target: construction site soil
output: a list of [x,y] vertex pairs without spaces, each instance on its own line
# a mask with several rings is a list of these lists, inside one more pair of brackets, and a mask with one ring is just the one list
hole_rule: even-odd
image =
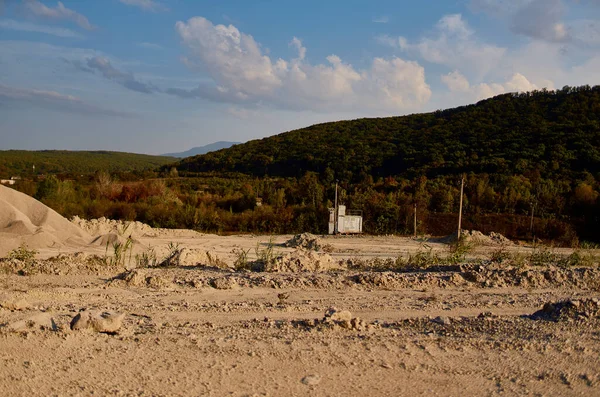
[[[5,396],[306,396],[384,396],[395,395],[484,396],[507,395],[543,396],[600,395],[600,273],[596,250],[551,249],[504,241],[500,236],[477,237],[460,261],[444,239],[415,239],[392,236],[215,236],[184,230],[153,229],[144,224],[127,224],[106,220],[73,220],[70,225],[38,205],[12,206],[0,215],[1,250],[0,269],[0,389]],[[52,221],[52,226],[27,216],[28,207]],[[34,247],[37,252],[33,258],[23,254]],[[20,254],[14,249],[30,242]],[[54,238],[34,238],[41,233]],[[438,259],[454,255],[452,261]]]

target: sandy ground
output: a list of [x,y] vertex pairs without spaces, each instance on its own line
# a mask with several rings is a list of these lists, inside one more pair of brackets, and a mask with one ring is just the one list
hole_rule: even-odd
[[[597,261],[575,255],[567,267],[555,254],[570,255],[572,250],[551,250],[515,244],[499,236],[468,235],[474,249],[458,264],[395,268],[395,258],[417,257],[432,265],[437,255],[450,255],[447,239],[414,239],[389,236],[329,236],[316,240],[310,236],[213,236],[186,230],[153,229],[140,223],[125,224],[103,219],[90,221],[66,219],[30,197],[0,185],[0,396],[367,396],[414,395],[465,396],[522,395],[541,396],[600,395],[600,272]],[[243,257],[246,263],[268,258],[267,265],[236,270],[233,265]],[[530,257],[534,251],[540,260],[526,265],[514,258]],[[509,253],[514,259],[510,264],[500,259]]]
[[[151,248],[163,256],[171,243],[184,247],[179,267],[136,269],[131,260],[123,266],[92,267],[78,264],[93,254],[104,256],[106,245],[93,244],[40,249],[39,259],[64,254],[58,262],[40,261],[38,271],[18,272],[5,261],[0,282],[0,389],[5,396],[85,396],[89,395],[142,396],[362,396],[421,395],[457,396],[524,395],[539,396],[600,395],[600,310],[566,315],[557,320],[528,318],[547,302],[563,300],[588,303],[599,296],[600,273],[597,268],[562,269],[551,266],[522,269],[489,269],[484,265],[467,265],[426,272],[372,272],[353,270],[293,273],[263,273],[211,267],[206,252],[230,265],[235,259],[234,248],[247,250],[251,259],[271,242],[277,255],[294,251],[282,244],[293,236],[215,236],[186,231],[150,230],[133,234],[135,254]],[[447,244],[391,237],[326,237],[322,241],[335,261],[357,258],[389,258],[430,248],[446,253]],[[69,323],[83,308],[126,313],[121,329],[115,334],[70,330]],[[330,307],[348,311],[353,321],[322,319]],[[499,247],[478,246],[471,256],[484,258]],[[505,249],[524,253],[530,248],[514,245]]]

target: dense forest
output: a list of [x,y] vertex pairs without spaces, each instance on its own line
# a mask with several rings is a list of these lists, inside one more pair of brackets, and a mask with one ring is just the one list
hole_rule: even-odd
[[600,170],[600,86],[593,87],[585,86],[576,88],[566,87],[558,91],[540,91],[518,94],[505,94],[471,105],[443,111],[399,117],[351,120],[321,124],[238,145],[231,148],[185,159],[176,165],[179,171],[203,172],[208,171],[232,171],[261,176],[301,177],[308,171],[319,173],[333,172],[337,179],[352,182],[360,181],[366,174],[375,178],[389,176],[411,178],[422,176],[430,178],[442,175],[457,175],[461,173],[483,173],[500,176],[538,172],[542,178],[572,179],[586,172],[597,174]]
[[465,177],[465,191],[463,227],[487,232],[496,231],[514,239],[538,238],[564,245],[575,245],[582,241],[600,241],[600,87],[587,87],[503,95],[468,106],[428,114],[327,123],[255,141],[163,166],[153,172],[103,172],[73,177],[61,175],[25,180],[13,186],[39,199],[66,216],[97,217],[143,221],[153,226],[196,229],[207,232],[227,233],[250,232],[268,233],[327,232],[328,208],[333,206],[336,181],[341,204],[363,212],[365,232],[381,234],[412,234],[415,205],[417,209],[417,233],[443,236],[456,230],[461,177]]
[[12,176],[31,177],[38,174],[66,174],[70,175],[95,173],[100,170],[111,172],[138,171],[153,170],[165,164],[172,163],[175,159],[171,157],[108,151],[76,151],[54,150],[35,151],[15,150],[0,151],[0,177],[6,179]]

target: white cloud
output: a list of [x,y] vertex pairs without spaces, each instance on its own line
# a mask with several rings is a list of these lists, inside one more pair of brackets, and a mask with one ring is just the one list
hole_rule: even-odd
[[378,38],[381,43],[394,46],[410,54],[415,54],[432,63],[444,65],[454,69],[463,69],[474,75],[479,79],[483,78],[490,70],[494,68],[506,52],[505,48],[480,42],[476,37],[473,31],[463,19],[459,13],[445,16],[439,20],[431,37],[423,37],[414,43],[403,37],[395,39],[386,36]]
[[167,11],[168,9],[163,5],[153,0],[118,0],[122,3],[126,5],[138,7],[145,11],[157,12],[160,11]]
[[184,22],[177,22],[176,29],[189,53],[184,62],[190,66],[201,68],[208,72],[214,81],[214,86],[201,86],[194,90],[170,89],[168,93],[185,97],[200,97],[225,102],[269,105],[295,109],[307,109],[321,111],[366,109],[397,112],[418,109],[430,99],[431,91],[425,80],[425,70],[417,63],[395,58],[389,59],[375,58],[368,69],[357,70],[334,55],[327,57],[327,63],[314,65],[305,61],[306,49],[298,38],[293,38],[290,44],[298,50],[298,56],[288,61],[281,59],[271,59],[252,36],[240,32],[235,26],[214,25],[205,18],[196,17]]
[[469,82],[466,77],[459,72],[460,71],[455,70],[455,71],[441,77],[442,82],[452,91],[465,92],[469,90],[470,86]]
[[19,31],[31,32],[47,34],[65,38],[71,38],[82,39],[85,37],[80,34],[69,29],[49,26],[33,24],[33,23],[17,21],[8,19],[3,19],[5,20],[0,20],[0,29],[5,29]]
[[295,37],[294,37],[290,43],[290,45],[295,47],[297,49],[298,53],[298,60],[304,60],[304,59],[306,55],[306,49],[302,44],[301,40]]
[[62,2],[57,2],[57,6],[53,8],[47,6],[37,0],[24,0],[25,9],[32,15],[46,19],[53,20],[69,20],[76,23],[79,26],[84,29],[91,30],[95,29],[95,25],[94,27],[85,16],[70,9],[66,8]]
[[382,24],[386,24],[390,22],[390,20],[389,16],[387,16],[383,15],[385,16],[376,17],[372,19],[372,22],[375,23]]
[[[441,76],[441,80],[448,88],[452,94],[459,95],[461,100],[465,102],[471,102],[489,98],[498,95],[511,92],[526,92],[539,89],[539,87],[528,80],[525,76],[520,73],[514,73],[509,79],[502,83],[495,82],[489,83],[483,83],[471,85],[466,77],[456,70],[448,74]],[[553,89],[555,87],[551,86],[545,88]]]

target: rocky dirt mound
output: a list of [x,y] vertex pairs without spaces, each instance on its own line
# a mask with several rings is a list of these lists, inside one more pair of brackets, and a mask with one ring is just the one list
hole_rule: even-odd
[[590,299],[574,300],[566,300],[554,302],[549,302],[544,305],[542,309],[534,313],[529,317],[535,320],[560,321],[579,320],[587,320],[591,318],[596,318],[600,317],[600,300],[595,298]]
[[113,274],[123,270],[122,266],[108,263],[103,258],[96,255],[88,255],[84,253],[77,253],[75,254],[63,254],[47,259],[20,260],[18,259],[0,259],[0,273],[26,275],[41,274],[64,275],[102,275]]
[[483,287],[502,288],[507,287],[542,288],[558,287],[565,288],[575,287],[585,289],[592,289],[596,290],[600,288],[599,270],[595,268],[582,267],[580,268],[565,268],[554,266],[539,267],[537,266],[521,266],[523,267],[509,266],[505,267],[488,265],[463,265],[460,272],[455,274],[459,275],[467,281]]
[[340,264],[336,261],[328,254],[320,254],[313,251],[309,251],[300,249],[286,255],[275,258],[272,262],[265,265],[264,271],[271,272],[323,272],[342,268]]
[[285,241],[284,246],[294,248],[303,248],[309,250],[319,251],[322,247],[320,239],[316,236],[312,234],[308,233],[302,233],[295,236],[286,242]]
[[[486,235],[479,231],[475,230],[461,230],[461,236],[464,242],[468,243],[472,243],[477,245],[498,246],[510,246],[515,244],[500,233],[492,232]],[[449,244],[456,241],[456,235],[452,234],[439,240],[440,242]]]
[[113,220],[102,217],[98,219],[86,220],[76,216],[71,219],[71,222],[93,236],[117,235],[124,236],[132,236],[141,237],[147,235],[152,235],[153,231],[152,227],[141,222],[130,222]]
[[330,329],[341,328],[351,330],[364,331],[373,329],[373,325],[367,323],[358,317],[353,317],[350,311],[342,310],[332,307],[326,311],[324,316],[322,319],[304,320],[293,322],[293,325],[299,327],[323,329]]
[[38,249],[52,247],[60,247],[66,244],[71,245],[86,245],[91,239],[90,235],[47,206],[27,195],[4,186],[0,186],[0,258],[21,245],[25,245],[30,249]]

